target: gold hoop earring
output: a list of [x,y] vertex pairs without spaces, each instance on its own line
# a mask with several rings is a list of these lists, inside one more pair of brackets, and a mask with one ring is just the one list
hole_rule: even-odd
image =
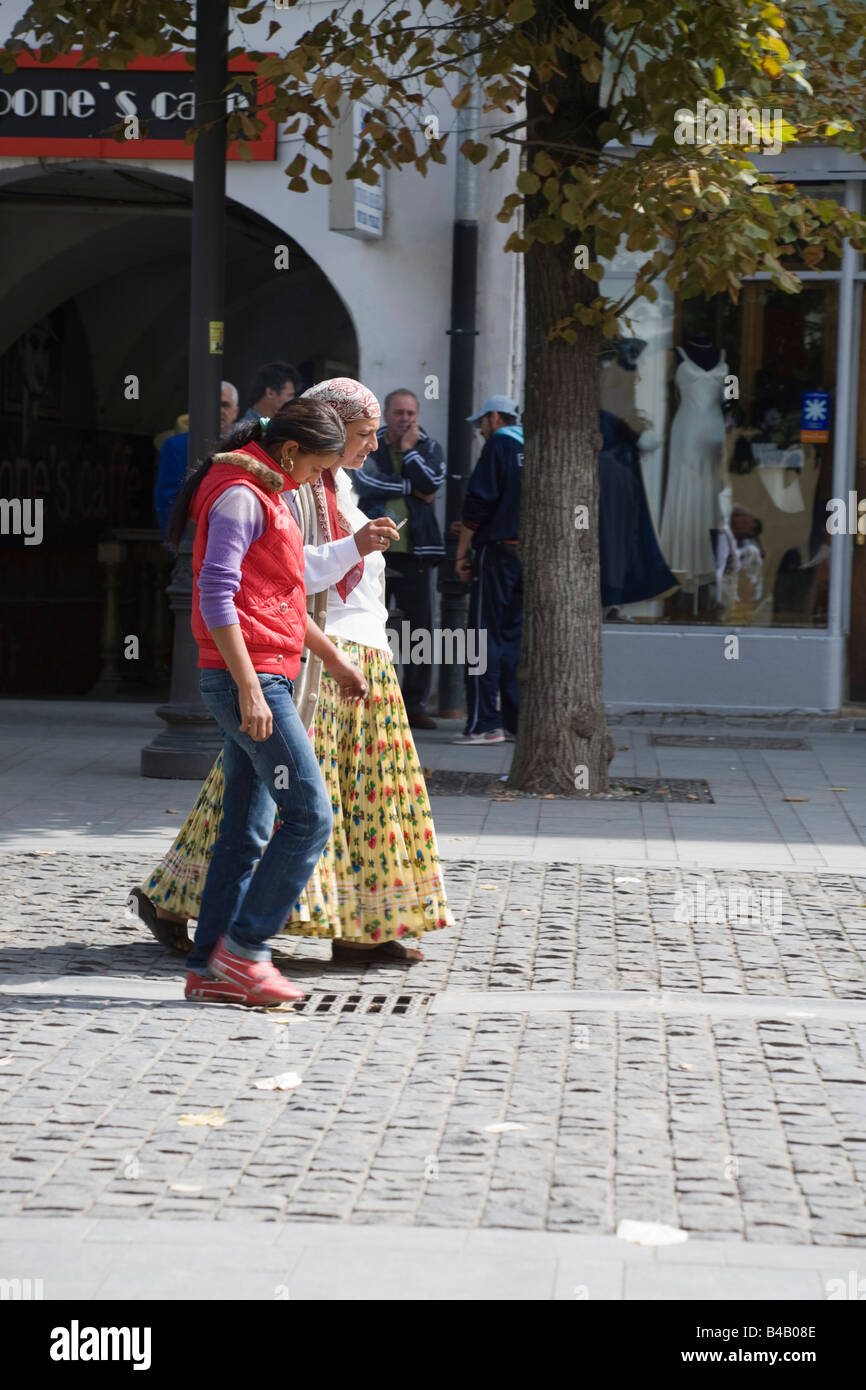
[[290,456],[287,462],[284,466],[289,474],[293,473],[295,459]]

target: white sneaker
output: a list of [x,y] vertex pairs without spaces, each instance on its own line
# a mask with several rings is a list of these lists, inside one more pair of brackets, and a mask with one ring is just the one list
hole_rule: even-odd
[[505,733],[501,730],[488,731],[488,732],[464,735],[455,738],[450,741],[452,744],[467,745],[476,745],[497,744],[505,741]]

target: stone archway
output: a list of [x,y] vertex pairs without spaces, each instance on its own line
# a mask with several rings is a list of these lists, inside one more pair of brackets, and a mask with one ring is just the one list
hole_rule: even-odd
[[[155,466],[154,436],[170,431],[186,407],[190,182],[184,177],[101,162],[67,161],[0,168],[0,497],[42,499],[45,529],[41,543],[24,545],[22,535],[0,534],[0,694],[80,695],[91,691],[106,660],[100,649],[105,593],[105,544],[124,547],[113,596],[125,632],[145,625],[144,609],[154,606],[162,556],[151,503]],[[358,344],[349,309],[313,259],[274,224],[236,201],[227,200],[225,373],[244,396],[255,365],[273,359],[307,363],[312,380],[329,370],[357,371]],[[118,690],[152,698],[166,676],[164,651],[117,672]],[[276,269],[274,246],[289,245],[289,269]],[[169,620],[162,613],[162,643]]]

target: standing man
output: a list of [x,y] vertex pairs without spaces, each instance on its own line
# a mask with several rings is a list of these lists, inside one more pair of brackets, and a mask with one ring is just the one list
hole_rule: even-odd
[[[186,475],[188,460],[188,415],[178,417],[176,431],[166,438],[160,448],[153,499],[160,529],[164,538],[174,502]],[[221,384],[220,407],[220,436],[227,435],[238,416],[238,389],[230,382],[224,380]]]
[[451,741],[460,744],[486,744],[516,739],[519,702],[517,671],[520,653],[523,593],[521,564],[518,555],[518,543],[524,440],[517,404],[505,395],[491,396],[469,421],[478,425],[486,442],[469,480],[464,501],[455,564],[457,577],[471,581],[468,626],[478,634],[476,651],[486,652],[486,662],[467,670],[467,722],[463,735]]
[[252,402],[241,418],[245,421],[271,417],[284,405],[295,399],[303,391],[303,381],[295,366],[280,361],[263,364],[257,368],[250,387],[248,399]]
[[[400,527],[400,540],[390,543],[387,566],[397,574],[387,581],[388,594],[408,620],[412,631],[422,630],[432,635],[433,617],[432,568],[445,557],[442,535],[432,503],[445,478],[445,461],[441,446],[418,425],[418,399],[412,391],[402,387],[387,394],[384,404],[384,425],[378,432],[378,446],[352,478],[362,511],[372,519],[387,515]],[[403,667],[402,690],[411,727],[434,730],[436,722],[424,709],[432,681],[432,666],[407,663]]]

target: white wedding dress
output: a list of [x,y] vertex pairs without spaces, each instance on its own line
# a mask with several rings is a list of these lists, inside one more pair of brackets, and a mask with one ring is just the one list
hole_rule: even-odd
[[716,564],[710,531],[721,527],[718,496],[722,487],[722,463],[725,429],[721,403],[724,380],[729,370],[723,352],[716,366],[703,370],[678,347],[681,360],[674,375],[680,403],[671,425],[667,482],[660,539],[662,551],[671,569],[680,577],[683,588],[691,591],[715,578]]

